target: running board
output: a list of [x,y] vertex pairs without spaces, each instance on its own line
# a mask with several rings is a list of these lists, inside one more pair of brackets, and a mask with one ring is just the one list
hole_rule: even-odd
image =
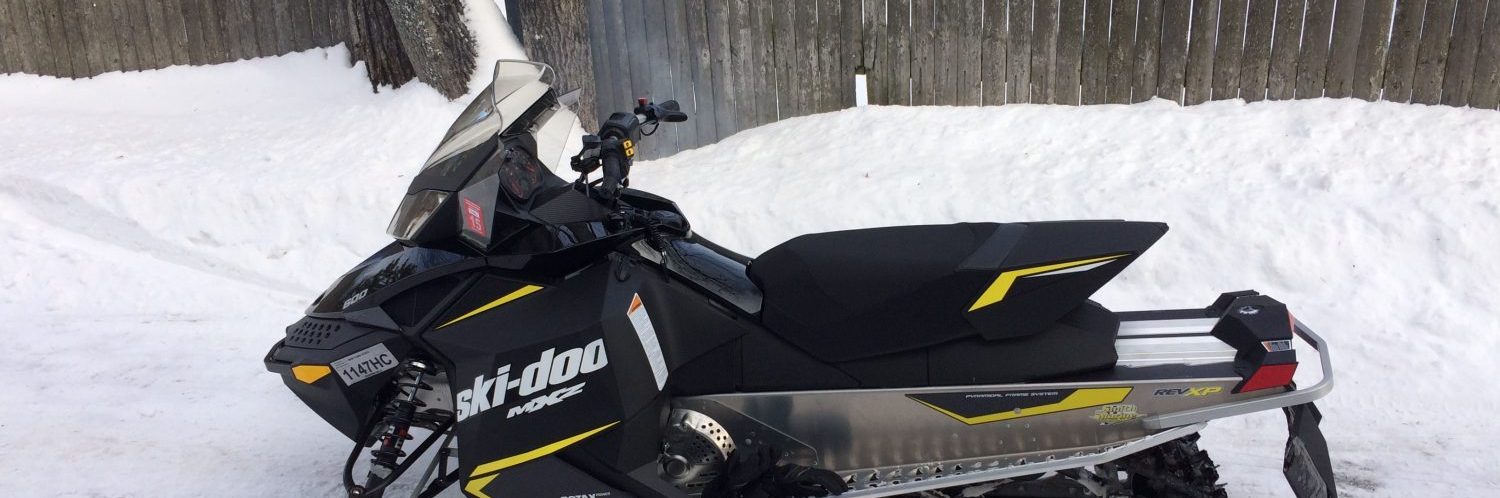
[[[1081,452],[1069,457],[1055,458],[1034,462],[1021,461],[982,470],[972,470],[944,475],[915,478],[911,480],[894,484],[869,484],[863,489],[852,490],[839,496],[843,498],[868,498],[890,496],[946,488],[978,484],[1012,478],[1091,466],[1107,463],[1200,431],[1207,424],[1199,423],[1192,425],[1177,427],[1126,442],[1107,446],[1096,452],[1086,453]],[[872,469],[858,472],[876,472]]]

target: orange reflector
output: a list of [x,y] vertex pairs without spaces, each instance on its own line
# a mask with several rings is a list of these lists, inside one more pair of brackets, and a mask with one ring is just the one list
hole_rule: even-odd
[[1296,363],[1288,364],[1264,365],[1256,370],[1241,386],[1236,392],[1249,392],[1264,389],[1286,386],[1291,383],[1297,367]]
[[292,368],[293,376],[300,381],[307,384],[311,384],[317,381],[331,373],[331,368],[326,365],[299,365]]

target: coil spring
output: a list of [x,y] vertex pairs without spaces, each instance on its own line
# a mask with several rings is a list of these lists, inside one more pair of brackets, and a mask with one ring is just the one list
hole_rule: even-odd
[[431,391],[433,387],[423,382],[423,377],[428,374],[429,367],[424,362],[409,360],[401,365],[401,370],[396,381],[397,392],[388,403],[382,422],[386,429],[385,433],[380,437],[381,444],[378,448],[371,451],[371,466],[387,469],[394,469],[399,458],[407,456],[400,448],[404,442],[413,439],[408,430],[413,424],[418,409],[426,407],[426,403],[418,399],[418,393],[424,390]]

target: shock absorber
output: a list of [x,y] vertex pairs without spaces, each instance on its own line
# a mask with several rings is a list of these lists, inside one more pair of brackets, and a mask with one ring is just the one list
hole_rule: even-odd
[[408,466],[400,464],[400,459],[408,455],[401,449],[405,442],[412,439],[410,430],[417,415],[417,410],[427,405],[417,397],[420,391],[433,389],[422,380],[429,372],[429,366],[422,361],[410,360],[401,366],[401,374],[396,382],[398,392],[388,403],[381,424],[386,429],[379,438],[378,447],[370,452],[371,458],[365,485],[351,490],[351,495],[376,496]]

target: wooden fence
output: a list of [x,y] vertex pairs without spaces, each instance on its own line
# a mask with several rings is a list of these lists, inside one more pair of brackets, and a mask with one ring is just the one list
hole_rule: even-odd
[[662,0],[585,0],[587,32],[600,116],[630,106],[635,97],[677,98],[695,118],[642,145],[648,158],[711,143],[738,131],[781,119],[854,106],[856,74],[865,74],[870,104],[927,105],[995,105],[1011,103],[1091,104],[1140,102],[1157,96],[1186,104],[1236,98],[1248,100],[1341,97],[1495,109],[1500,103],[1500,0]]
[[211,64],[335,45],[348,39],[350,16],[347,2],[323,0],[0,0],[0,73],[20,72],[65,77],[88,77],[107,72],[152,69],[185,64]]

